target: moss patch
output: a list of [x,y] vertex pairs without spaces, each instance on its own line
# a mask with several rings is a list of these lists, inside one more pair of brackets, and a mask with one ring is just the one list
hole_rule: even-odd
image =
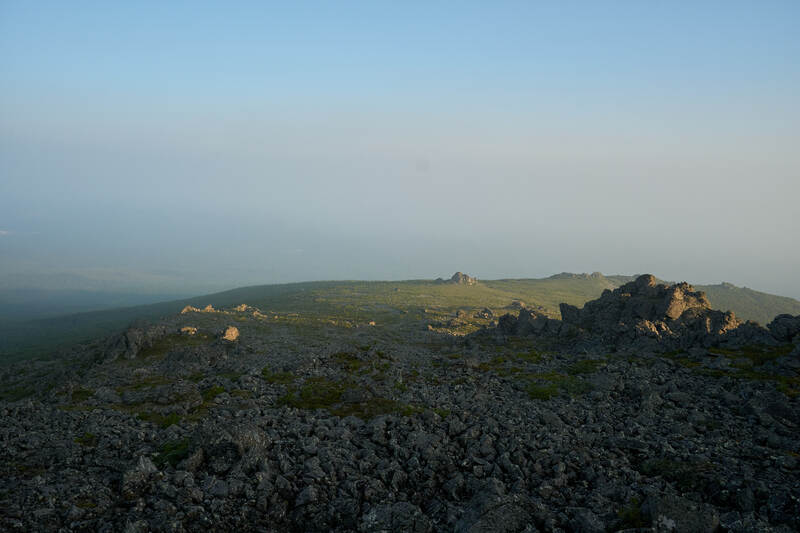
[[619,520],[618,529],[626,529],[643,528],[647,526],[647,522],[643,516],[641,510],[641,503],[638,498],[632,498],[625,506],[618,510],[617,515]]
[[745,379],[749,380],[771,382],[775,384],[777,390],[792,398],[800,396],[800,377],[792,377],[772,374],[756,371],[746,368],[742,368],[734,370],[711,369],[705,368],[696,368],[692,370],[697,374],[712,377],[726,377],[736,379]]
[[97,436],[91,433],[87,432],[81,436],[74,439],[74,442],[81,445],[87,447],[93,447],[97,445],[98,440]]
[[38,475],[42,475],[46,473],[47,469],[44,465],[27,463],[11,463],[10,467],[11,466],[20,477],[27,478],[32,478]]
[[210,402],[214,400],[217,396],[225,392],[225,388],[217,385],[218,386],[213,386],[207,389],[202,392],[202,397],[204,402]]
[[157,425],[162,428],[166,428],[181,421],[180,415],[173,413],[167,415],[151,412],[139,412],[136,417],[140,419]]
[[288,392],[278,400],[278,404],[303,409],[325,409],[334,415],[343,417],[350,416],[366,419],[385,414],[393,414],[403,416],[409,416],[422,412],[423,408],[407,404],[391,399],[376,397],[360,402],[343,402],[344,393],[354,387],[353,383],[341,381],[333,381],[323,377],[308,378],[301,386],[290,386]]
[[545,354],[534,349],[530,349],[529,351],[516,353],[514,356],[515,359],[531,363],[537,363],[541,362],[545,358]]
[[714,354],[727,356],[733,358],[739,359],[738,366],[758,366],[782,356],[787,355],[795,348],[793,344],[778,345],[780,346],[751,345],[736,349],[711,348],[707,351]]
[[171,351],[184,347],[199,346],[207,344],[213,341],[213,336],[205,332],[199,332],[193,335],[170,334],[160,339],[151,346],[140,351],[138,355],[139,358],[151,358],[165,355]]
[[154,459],[154,464],[160,468],[169,463],[174,468],[178,463],[190,456],[190,438],[167,441],[161,445],[159,452]]
[[343,394],[347,387],[347,383],[331,381],[323,377],[313,377],[308,379],[299,387],[292,387],[287,394],[279,398],[279,404],[304,409],[324,409],[340,402]]
[[545,384],[533,383],[529,383],[525,389],[528,395],[531,399],[542,400],[546,400],[558,395],[559,391],[558,386],[551,383]]
[[583,374],[590,374],[596,372],[599,368],[605,364],[605,361],[598,359],[587,359],[583,360],[577,361],[566,368],[566,373],[570,375]]
[[785,394],[786,396],[794,398],[800,396],[800,377],[796,377],[792,378],[786,377],[781,376],[778,382],[777,386],[778,390]]
[[295,377],[292,373],[288,372],[272,372],[269,367],[264,367],[261,372],[261,376],[267,383],[276,384],[288,384],[294,382]]
[[555,372],[547,373],[520,374],[519,377],[528,382],[525,389],[531,399],[548,399],[557,395],[561,392],[574,396],[582,395],[592,390],[591,384],[578,377],[569,376]]
[[94,390],[90,389],[82,388],[75,388],[72,393],[71,398],[74,403],[81,403],[87,400],[94,395]]
[[7,388],[0,391],[0,400],[12,402],[20,400],[33,395],[35,391],[32,387],[23,385],[21,386],[16,386]]

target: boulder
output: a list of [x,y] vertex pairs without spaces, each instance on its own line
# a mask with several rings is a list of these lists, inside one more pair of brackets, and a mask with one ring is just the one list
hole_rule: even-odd
[[111,337],[107,342],[105,349],[106,359],[112,361],[119,358],[130,359],[136,358],[141,351],[151,347],[158,341],[163,338],[168,334],[167,328],[162,325],[154,325],[156,326],[138,327],[131,327],[122,334]]
[[234,342],[238,340],[240,334],[238,329],[234,326],[228,326],[225,330],[222,336],[223,340],[231,342]]
[[148,484],[150,476],[159,470],[148,457],[140,456],[136,464],[126,471],[123,475],[121,486],[122,495],[129,500],[134,499],[141,495],[146,488]]
[[794,316],[787,314],[782,314],[775,317],[767,326],[767,328],[775,339],[780,342],[792,342],[794,338],[800,334],[800,315]]

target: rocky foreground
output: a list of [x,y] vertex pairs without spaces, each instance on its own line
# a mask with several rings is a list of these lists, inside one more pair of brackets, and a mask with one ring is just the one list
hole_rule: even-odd
[[800,317],[780,316],[765,329],[716,310],[688,285],[662,286],[647,275],[580,308],[562,307],[562,322],[527,310],[500,318],[497,326],[464,338],[427,331],[427,324],[313,324],[244,305],[225,310],[186,308],[182,314],[76,350],[62,363],[30,363],[2,370],[7,399],[0,404],[0,531],[451,531],[468,532],[577,531],[797,531],[800,524]]

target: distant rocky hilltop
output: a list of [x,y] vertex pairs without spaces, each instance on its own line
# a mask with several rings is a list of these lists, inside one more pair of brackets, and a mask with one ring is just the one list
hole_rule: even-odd
[[550,318],[522,308],[517,317],[507,314],[500,318],[496,331],[501,334],[546,336],[592,345],[599,350],[615,350],[626,349],[662,352],[700,347],[740,348],[751,343],[772,345],[800,340],[796,334],[800,329],[800,316],[780,315],[765,328],[753,322],[742,322],[730,311],[713,310],[705,293],[684,282],[672,285],[657,283],[654,276],[646,274],[613,290],[605,290],[599,299],[587,302],[582,309],[562,302],[560,308],[562,320]]
[[442,278],[437,278],[435,281],[438,283],[446,283],[462,285],[474,285],[478,282],[477,278],[472,277],[459,271],[453,274],[449,280],[445,280]]
[[588,273],[575,273],[563,272],[561,273],[552,275],[548,279],[558,280],[559,279],[605,279],[605,277],[602,273],[598,272]]

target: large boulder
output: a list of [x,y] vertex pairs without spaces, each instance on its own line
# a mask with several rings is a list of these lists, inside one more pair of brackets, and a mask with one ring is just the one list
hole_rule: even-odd
[[234,342],[238,340],[240,334],[238,328],[234,326],[228,326],[225,330],[222,335],[222,339],[229,342]]
[[119,358],[130,359],[136,358],[140,352],[149,348],[168,334],[167,328],[162,325],[154,325],[152,326],[134,326],[130,328],[123,333],[112,337],[108,340],[104,352],[107,360],[115,360]]
[[562,322],[537,313],[528,309],[521,309],[517,318],[507,314],[500,318],[499,322],[499,326],[505,334],[523,336],[541,334],[558,334],[561,328]]
[[794,316],[787,314],[782,314],[775,317],[773,321],[768,324],[767,327],[774,338],[780,342],[792,342],[800,333],[800,315]]

